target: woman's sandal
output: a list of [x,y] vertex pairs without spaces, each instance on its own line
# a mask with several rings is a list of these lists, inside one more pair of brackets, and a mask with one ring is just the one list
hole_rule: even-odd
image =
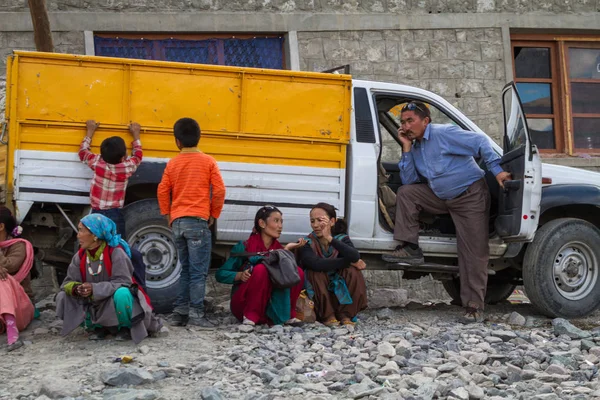
[[356,323],[352,321],[352,320],[348,318],[345,318],[341,320],[341,324],[344,325],[350,325],[354,326],[355,324]]
[[292,318],[290,319],[284,323],[285,325],[294,326],[296,327],[301,326],[304,324],[303,321],[297,318]]
[[100,329],[90,332],[89,337],[88,335],[88,340],[93,341],[97,341],[104,340],[106,336],[106,332],[102,329]]
[[10,352],[15,350],[23,346],[25,344],[19,339],[15,342],[7,346],[7,352]]
[[340,323],[341,322],[334,318],[322,323],[326,326],[329,327],[339,326]]

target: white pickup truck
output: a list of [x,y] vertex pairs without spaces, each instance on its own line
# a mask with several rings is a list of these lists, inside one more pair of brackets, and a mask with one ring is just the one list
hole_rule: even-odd
[[[196,117],[204,131],[200,148],[216,157],[227,187],[226,205],[214,231],[215,264],[223,260],[232,244],[249,236],[256,208],[269,203],[281,208],[285,220],[283,242],[295,240],[311,231],[307,212],[319,201],[331,202],[348,221],[349,233],[356,247],[369,259],[369,268],[404,269],[406,279],[430,274],[441,280],[452,298],[460,303],[455,230],[450,215],[423,215],[419,242],[425,254],[425,265],[415,266],[382,263],[380,255],[393,250],[396,244],[392,238],[393,202],[387,197],[401,186],[397,162],[401,146],[396,136],[399,108],[415,99],[429,105],[434,123],[449,123],[486,135],[471,121],[439,95],[410,86],[350,79],[349,75],[262,70],[84,56],[15,52],[8,63],[7,130],[0,139],[4,144],[8,135],[8,195],[39,254],[46,262],[65,267],[73,253],[75,220],[89,212],[88,195],[91,172],[78,161],[76,153],[86,119],[101,120],[100,139],[110,134],[126,135],[126,124],[133,119],[143,126],[144,161],[128,185],[125,212],[129,242],[143,253],[147,268],[147,285],[156,309],[167,312],[176,293],[179,269],[175,247],[165,220],[159,215],[155,192],[167,160],[177,153],[170,131],[173,121],[182,116]],[[493,144],[512,180],[501,191],[493,176],[486,174],[492,197],[489,278],[486,302],[493,303],[506,299],[517,285],[523,284],[531,302],[548,316],[576,317],[589,314],[600,306],[600,173],[540,163],[540,154],[531,139],[515,86],[509,83],[503,91],[505,130],[503,149]]]

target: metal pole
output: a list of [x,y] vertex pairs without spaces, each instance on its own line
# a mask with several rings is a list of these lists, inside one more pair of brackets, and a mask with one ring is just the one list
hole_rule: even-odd
[[69,218],[65,212],[59,204],[55,204],[56,206],[63,216],[68,222],[70,226],[71,226],[75,233],[78,233],[78,229],[77,228]]

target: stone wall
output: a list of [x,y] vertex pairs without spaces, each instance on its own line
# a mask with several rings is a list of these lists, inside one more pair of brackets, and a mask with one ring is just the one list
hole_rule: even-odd
[[[298,32],[300,66],[302,70],[319,71],[345,64],[350,64],[352,74],[355,78],[405,84],[429,90],[443,97],[469,117],[485,132],[499,143],[502,135],[501,91],[506,81],[503,58],[502,33],[500,28],[482,29],[410,30],[323,32]],[[398,154],[385,154],[392,159],[398,159]]]
[[[381,14],[388,13],[394,14],[485,13],[504,12],[513,13],[536,12],[563,13],[575,13],[600,11],[600,0],[594,0],[97,0],[47,0],[48,11],[128,11],[132,12],[161,11],[217,11],[240,12],[275,12],[288,13],[293,12],[366,13]],[[1,0],[0,11],[20,11],[27,10],[27,0]]]

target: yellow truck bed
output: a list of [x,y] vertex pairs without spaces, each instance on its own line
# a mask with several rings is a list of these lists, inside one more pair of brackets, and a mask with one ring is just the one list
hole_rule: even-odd
[[[151,163],[164,163],[178,153],[172,131],[173,123],[183,116],[197,119],[202,129],[201,150],[217,158],[228,188],[228,202],[233,205],[251,199],[253,203],[273,202],[308,205],[322,200],[330,201],[343,211],[346,149],[350,139],[351,93],[351,76],[318,73],[259,69],[46,53],[15,51],[8,61],[7,82],[7,191],[16,202],[22,219],[34,202],[86,204],[92,172],[77,160],[77,152],[85,131],[85,120],[93,119],[101,123],[92,143],[92,151],[99,152],[99,144],[108,136],[119,135],[130,143],[127,127],[132,120],[141,124],[144,159],[141,169]],[[316,181],[324,182],[322,187],[314,187]],[[237,232],[242,226],[230,227]]]

